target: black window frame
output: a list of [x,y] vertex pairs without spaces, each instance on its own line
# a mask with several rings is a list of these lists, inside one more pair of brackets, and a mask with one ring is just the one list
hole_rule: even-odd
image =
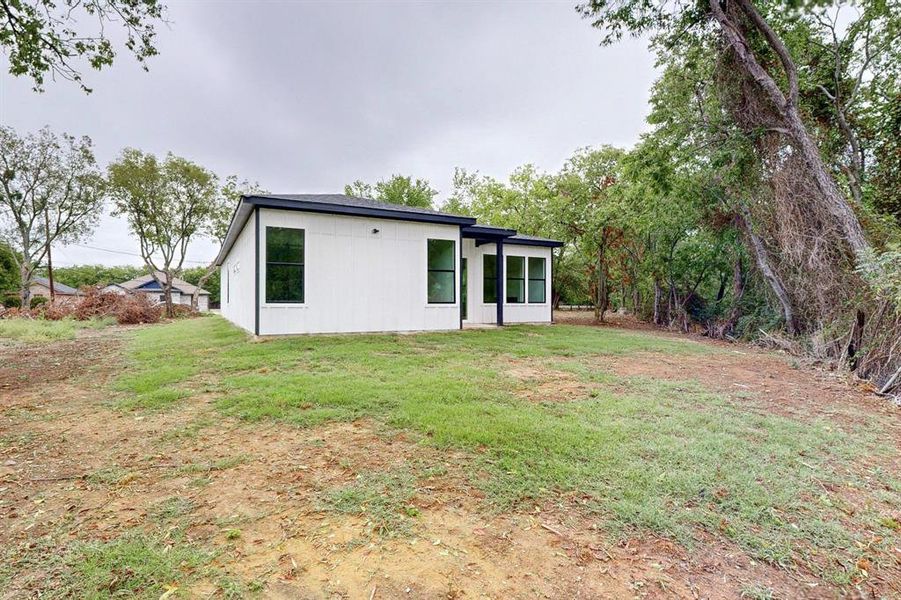
[[[505,258],[504,296],[506,304],[527,304],[526,275],[526,257],[515,255],[507,255]],[[509,295],[510,285],[510,281],[519,281],[522,285],[522,301],[511,300]],[[517,259],[522,260],[522,277],[511,277],[510,272],[509,263],[511,259]]]
[[[527,270],[526,273],[527,278],[526,287],[526,300],[528,304],[547,304],[547,258],[545,257],[529,256],[526,261]],[[534,281],[542,281],[542,300],[538,301],[533,301],[531,297],[531,283]],[[541,260],[543,263],[543,278],[533,278],[531,274],[532,270],[530,264],[532,260]]]
[[[486,265],[490,264],[496,271],[497,261],[497,254],[483,254],[483,262],[482,266],[483,278],[483,284],[482,288],[483,294],[482,300],[483,304],[496,304],[498,294],[496,272],[489,277],[487,273]],[[489,300],[487,297],[487,292],[489,288],[489,282],[491,288],[494,288],[494,300]]]
[[[456,293],[457,289],[456,261],[457,251],[456,240],[441,238],[427,238],[426,245],[427,254],[426,259],[427,272],[426,283],[426,296],[427,304],[432,305],[454,305],[457,301]],[[432,301],[429,296],[429,281],[432,273],[451,273],[452,288],[453,292],[452,300]],[[453,260],[451,269],[434,269],[430,267],[429,255],[431,242],[446,242],[451,244],[451,254]]]
[[[265,264],[266,268],[264,286],[265,304],[305,304],[305,286],[306,282],[305,273],[306,238],[305,229],[292,227],[270,226],[266,226],[266,234],[264,250],[266,254],[265,259]],[[269,277],[271,272],[270,265],[293,267],[299,267],[300,275],[300,300],[291,299],[289,300],[270,300],[269,295]],[[301,248],[301,262],[277,261],[269,261],[269,249],[270,231],[276,229],[286,230],[300,232],[302,241]]]

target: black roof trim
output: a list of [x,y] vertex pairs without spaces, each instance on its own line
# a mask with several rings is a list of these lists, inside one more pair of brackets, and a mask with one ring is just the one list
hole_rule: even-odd
[[272,195],[254,195],[243,197],[247,203],[260,207],[344,215],[369,217],[408,221],[458,225],[471,225],[477,222],[475,218],[449,214],[436,211],[396,206],[371,200],[342,196],[325,195],[318,197],[314,194],[296,197],[287,197]]
[[463,237],[473,239],[489,239],[493,240],[499,238],[503,239],[513,237],[517,232],[513,229],[508,229],[482,225],[469,225],[461,228]]
[[460,226],[462,237],[490,242],[501,241],[506,243],[530,246],[559,247],[565,245],[559,241],[516,234],[516,230],[476,224],[476,218],[439,212],[434,210],[389,204],[371,199],[335,194],[306,194],[300,195],[256,194],[242,197],[235,209],[225,240],[216,259],[215,265],[221,265],[255,208],[267,208],[395,220],[454,225]]
[[564,246],[564,243],[560,241],[536,237],[516,235],[505,239],[503,243],[507,244],[548,247],[555,248]]

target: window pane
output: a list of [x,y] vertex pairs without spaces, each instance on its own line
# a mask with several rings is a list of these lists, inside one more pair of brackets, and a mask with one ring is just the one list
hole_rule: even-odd
[[273,227],[266,227],[266,262],[279,262],[300,263],[304,263],[304,230],[300,229]]
[[545,279],[545,259],[541,257],[530,257],[528,260],[528,273],[529,279]]
[[439,240],[429,239],[427,243],[428,247],[428,270],[455,270],[455,242],[452,240]]
[[430,271],[428,274],[428,303],[453,303],[455,294],[455,276],[454,272],[442,271]]
[[528,286],[528,298],[530,303],[544,303],[546,300],[546,295],[545,280],[534,280],[530,278]]
[[303,303],[303,265],[295,265],[267,264],[266,273],[266,301],[271,303],[290,302]]
[[524,280],[520,279],[507,279],[506,301],[509,303],[521,303],[525,302]]
[[508,256],[506,265],[507,275],[508,278],[525,278],[524,267],[524,257],[514,256]]
[[544,303],[546,300],[546,274],[545,276],[546,260],[542,257],[529,257],[528,262],[528,301],[531,303]]
[[491,255],[485,254],[483,257],[483,303],[497,303],[496,266],[496,255]]
[[506,277],[506,301],[509,303],[521,303],[525,302],[525,258],[518,256],[508,256],[506,263],[507,276]]

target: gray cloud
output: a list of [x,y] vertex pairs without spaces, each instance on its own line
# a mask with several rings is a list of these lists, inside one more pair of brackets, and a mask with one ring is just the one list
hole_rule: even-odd
[[[102,165],[113,159],[125,145],[159,153],[170,151],[196,161],[223,175],[233,173],[256,180],[269,190],[287,192],[335,192],[355,178],[373,180],[399,171],[428,179],[446,197],[455,165],[500,177],[527,161],[554,170],[578,147],[606,143],[630,146],[643,130],[649,87],[654,76],[653,59],[642,41],[628,41],[611,48],[598,47],[599,35],[566,3],[295,2],[169,1],[172,26],[159,31],[159,56],[151,60],[149,74],[123,53],[112,69],[87,75],[96,92],[86,96],[68,82],[49,83],[45,94],[32,93],[29,81],[0,74],[0,121],[24,132],[49,124],[54,130],[92,136]],[[90,246],[135,251],[136,245],[119,221],[106,216]],[[61,262],[137,262],[128,257],[71,246],[55,252]],[[207,260],[215,253],[211,245],[200,241],[191,248],[191,259]]]

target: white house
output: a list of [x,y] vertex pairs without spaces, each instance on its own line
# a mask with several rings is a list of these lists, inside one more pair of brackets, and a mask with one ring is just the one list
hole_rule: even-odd
[[[103,290],[103,292],[141,294],[145,294],[155,303],[165,303],[165,294],[163,289],[151,275],[146,274],[121,283],[107,285]],[[196,286],[176,277],[173,277],[171,294],[173,304],[178,304],[190,306]],[[198,295],[198,311],[205,312],[209,310],[209,304],[210,292],[200,289]],[[165,273],[157,271],[158,279],[165,281]]]
[[221,268],[221,311],[224,317],[255,335],[314,333],[442,330],[458,329],[467,324],[550,322],[552,318],[551,286],[552,248],[561,246],[562,242],[520,235],[514,230],[477,225],[474,218],[338,195],[244,195],[236,209],[216,262]]

